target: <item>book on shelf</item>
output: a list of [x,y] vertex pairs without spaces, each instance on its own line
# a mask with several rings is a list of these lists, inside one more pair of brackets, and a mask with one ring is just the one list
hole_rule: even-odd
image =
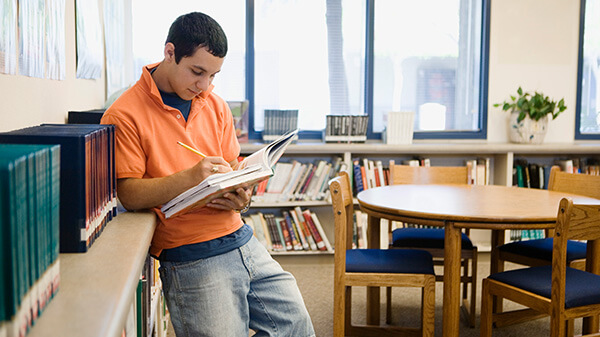
[[368,122],[368,116],[364,115],[326,115],[326,126],[324,138],[325,142],[366,142],[367,136],[366,137]]
[[229,107],[234,120],[235,132],[239,142],[248,142],[249,120],[249,100],[243,100],[241,101],[226,101]]
[[195,186],[183,192],[162,206],[161,210],[167,219],[168,218],[205,206],[208,202],[240,187],[253,185],[271,177],[274,174],[273,167],[282,155],[287,147],[297,135],[298,129],[289,132],[244,159],[238,166],[236,170],[225,173],[219,173],[211,175]]
[[330,162],[323,160],[317,160],[312,163],[302,163],[294,159],[289,163],[284,163],[280,162],[275,165],[273,177],[268,180],[264,189],[258,189],[252,197],[254,203],[273,203],[299,201],[324,201],[329,200],[328,181],[341,170],[347,170],[347,165],[343,163],[341,158],[336,157]]
[[[271,252],[333,252],[333,248],[330,243],[316,214],[308,209],[303,209],[299,207],[293,207],[281,211],[281,216],[270,213],[257,212],[251,215],[243,217],[244,222],[249,225],[254,229],[254,234],[261,243]],[[260,227],[256,225],[262,223],[266,224],[266,227]]]
[[117,201],[116,196],[116,183],[114,153],[114,126],[110,125],[84,124],[43,124],[41,125],[0,133],[0,143],[39,144],[55,144],[60,145],[60,150],[55,152],[57,162],[52,164],[61,166],[55,173],[60,184],[60,203],[53,205],[59,213],[60,223],[60,252],[86,252],[101,233],[107,222],[116,216]]
[[0,229],[0,301],[0,331],[15,336],[24,336],[27,331],[35,322],[42,311],[58,290],[60,279],[59,254],[59,220],[58,207],[60,195],[59,186],[59,177],[60,163],[59,158],[60,146],[54,145],[0,144]]
[[264,109],[264,127],[262,137],[264,141],[272,141],[282,135],[285,134],[291,130],[297,129],[298,121],[298,110],[296,109],[287,110],[277,109]]

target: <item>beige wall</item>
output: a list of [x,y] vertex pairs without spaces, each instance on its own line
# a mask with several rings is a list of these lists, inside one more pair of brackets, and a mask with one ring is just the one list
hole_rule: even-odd
[[[578,48],[579,1],[567,0],[503,0],[491,2],[489,77],[488,142],[504,142],[508,139],[506,127],[507,114],[492,105],[505,99],[520,85],[527,91],[540,90],[554,98],[564,98],[569,109],[550,124],[546,142],[572,143],[574,135]],[[100,108],[105,100],[105,77],[98,80],[75,80],[75,39],[74,0],[66,0],[66,60],[66,81],[56,81],[0,74],[0,91],[2,95],[2,108],[0,112],[0,131],[49,122],[64,122],[67,111]]]
[[568,109],[555,120],[549,123],[548,133],[544,143],[568,143],[573,141],[574,137],[579,27],[579,1],[569,0],[502,0],[492,1],[491,12],[489,73],[488,142],[505,142],[508,138],[506,124],[507,113],[498,108],[494,108],[492,104],[504,101],[520,86],[527,91],[537,90],[557,100],[564,97]]
[[0,74],[0,91],[1,95],[0,122],[0,132],[44,123],[65,123],[68,110],[85,110],[103,107],[105,99],[105,80],[104,75],[99,79],[91,80],[76,79],[75,9],[75,0],[66,0],[65,24],[66,41],[66,59],[65,80],[60,81],[28,77],[24,76]]

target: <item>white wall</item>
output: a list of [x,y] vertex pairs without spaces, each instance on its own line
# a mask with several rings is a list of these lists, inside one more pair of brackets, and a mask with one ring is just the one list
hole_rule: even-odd
[[[574,135],[577,70],[579,15],[579,0],[492,0],[491,6],[489,77],[488,142],[504,142],[508,140],[506,125],[507,113],[492,105],[506,99],[520,86],[529,91],[540,90],[555,99],[564,97],[568,109],[554,121],[550,122],[546,143],[553,142],[568,143],[573,141]],[[65,121],[67,111],[100,108],[105,100],[105,76],[98,80],[79,80],[75,78],[76,65],[74,0],[66,0],[66,81],[57,81],[0,74],[0,91],[2,95],[0,113],[0,132],[27,126],[51,122],[61,123]]]
[[572,143],[574,138],[578,50],[579,18],[580,2],[575,0],[493,0],[491,6],[489,74],[488,142],[504,142],[508,140],[506,119],[509,113],[493,107],[494,103],[503,102],[521,86],[527,91],[541,91],[557,101],[564,96],[567,109],[553,121],[549,123],[548,133],[544,143]]
[[76,79],[75,6],[75,0],[66,0],[65,27],[66,63],[65,80],[61,81],[27,77],[25,76],[0,74],[0,132],[45,123],[65,123],[68,110],[85,110],[99,108],[103,106],[105,99],[105,78],[103,74],[100,79],[94,80]]

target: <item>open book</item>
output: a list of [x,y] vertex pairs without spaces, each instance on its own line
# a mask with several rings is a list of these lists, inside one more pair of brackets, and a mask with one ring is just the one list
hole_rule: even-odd
[[166,218],[172,217],[206,205],[210,201],[236,189],[242,186],[249,186],[255,184],[272,176],[273,172],[272,168],[277,162],[284,152],[287,147],[295,138],[298,132],[298,129],[285,134],[266,146],[247,157],[239,164],[236,170],[225,173],[219,173],[211,175],[197,185],[180,194],[162,206],[161,209]]

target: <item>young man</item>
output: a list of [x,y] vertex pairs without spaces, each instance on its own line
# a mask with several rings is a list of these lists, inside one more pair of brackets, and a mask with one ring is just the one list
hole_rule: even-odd
[[[152,208],[159,220],[149,252],[161,262],[160,274],[167,303],[177,336],[248,336],[250,328],[257,332],[256,336],[314,336],[313,327],[294,278],[274,261],[263,246],[253,237],[251,228],[242,222],[239,212],[246,210],[250,202],[251,188],[240,188],[234,193],[229,193],[198,210],[167,219],[160,211],[160,206],[213,173],[230,171],[237,163],[240,148],[235,135],[232,116],[225,101],[213,92],[212,80],[220,70],[227,51],[227,41],[224,33],[216,21],[203,13],[189,13],[176,19],[169,30],[162,62],[144,67],[140,80],[113,103],[103,116],[102,124],[116,124],[116,156],[119,199],[127,210]],[[178,140],[208,155],[205,159],[178,145]]]

